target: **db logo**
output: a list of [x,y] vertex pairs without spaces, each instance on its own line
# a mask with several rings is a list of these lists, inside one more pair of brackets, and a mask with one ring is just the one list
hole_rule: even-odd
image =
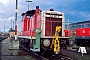
[[83,30],[82,33],[85,33],[85,30]]

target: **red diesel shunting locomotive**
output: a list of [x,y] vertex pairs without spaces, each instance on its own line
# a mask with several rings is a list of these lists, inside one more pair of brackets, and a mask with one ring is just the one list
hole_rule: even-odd
[[55,11],[52,9],[49,10],[51,11],[41,11],[39,8],[39,6],[36,6],[36,10],[30,10],[25,13],[22,14],[23,18],[22,23],[22,32],[21,36],[18,36],[19,39],[20,37],[20,41],[21,45],[23,42],[24,47],[25,47],[35,52],[41,52],[43,53],[48,50],[49,52],[49,50],[53,50],[54,52],[58,52],[59,54],[61,47],[63,41],[69,41],[67,43],[68,46],[74,45],[69,43],[72,42],[67,40],[69,40],[72,38],[68,37],[65,37],[64,29],[64,25],[66,24],[63,23],[65,18],[64,17],[64,13],[62,12]]

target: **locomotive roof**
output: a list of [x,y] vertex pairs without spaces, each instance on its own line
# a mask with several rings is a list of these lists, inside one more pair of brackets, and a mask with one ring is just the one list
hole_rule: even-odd
[[27,13],[28,14],[33,14],[31,15],[35,14],[35,10],[30,10],[25,13],[22,13],[22,17],[23,16]]
[[74,23],[71,24],[81,24],[86,23],[90,23],[90,20],[86,21],[85,21]]
[[35,10],[30,10],[25,13],[29,14],[35,14]]
[[21,16],[24,16],[25,13],[22,13]]

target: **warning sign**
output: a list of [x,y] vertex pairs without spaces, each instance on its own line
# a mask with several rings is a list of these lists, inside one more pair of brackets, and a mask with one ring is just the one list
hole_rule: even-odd
[[82,57],[84,52],[85,53],[87,53],[85,47],[80,47],[78,51],[79,52],[81,52],[82,53]]

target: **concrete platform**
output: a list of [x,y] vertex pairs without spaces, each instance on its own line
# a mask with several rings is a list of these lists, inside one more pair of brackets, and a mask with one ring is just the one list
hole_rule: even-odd
[[27,52],[20,50],[9,50],[9,46],[11,46],[12,42],[12,40],[10,39],[6,39],[1,41],[0,42],[0,49],[1,47],[0,52],[0,60],[36,60],[34,58],[30,56]]

